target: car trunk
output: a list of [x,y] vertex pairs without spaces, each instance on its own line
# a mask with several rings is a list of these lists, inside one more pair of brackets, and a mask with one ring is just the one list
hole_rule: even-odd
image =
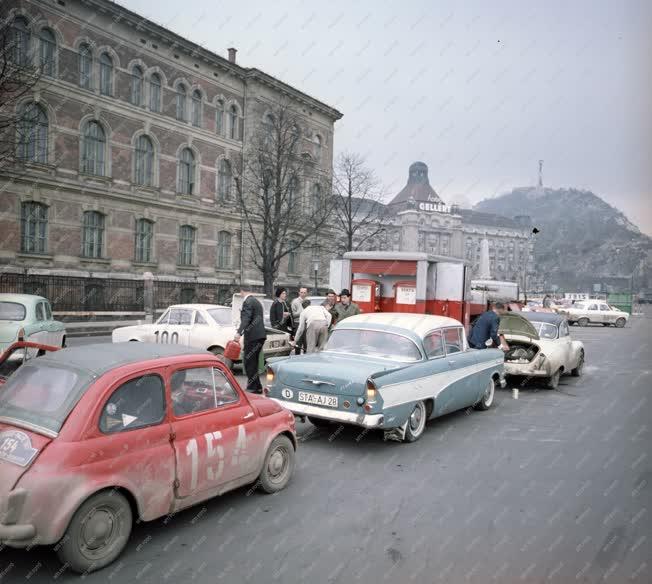
[[[322,352],[298,357],[292,357],[288,360],[280,363],[278,369],[278,379],[280,383],[293,389],[297,389],[320,393],[335,394],[349,396],[358,396],[364,394],[367,378],[378,372],[399,367],[399,364],[385,360],[367,357],[363,360],[358,356],[350,358],[342,354]],[[351,377],[355,373],[355,382]]]
[[538,355],[540,349],[537,345],[524,341],[515,340],[507,338],[507,341],[510,349],[505,352],[505,363],[524,364],[532,362],[534,358]]
[[51,438],[42,435],[19,427],[0,422],[0,497],[11,491],[16,485],[21,476],[25,473],[34,462],[42,450],[51,442]]

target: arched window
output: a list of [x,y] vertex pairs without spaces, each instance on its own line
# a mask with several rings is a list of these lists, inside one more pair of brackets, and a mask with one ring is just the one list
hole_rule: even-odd
[[299,255],[298,246],[295,241],[289,241],[288,247],[291,251],[288,252],[288,274],[294,274],[298,273],[299,269]]
[[218,172],[218,197],[220,201],[227,201],[231,199],[232,173],[231,163],[227,159],[222,159],[219,161]]
[[136,184],[147,186],[153,186],[154,182],[154,148],[151,140],[147,135],[142,135],[137,138],[135,153],[135,180]]
[[55,73],[55,67],[56,63],[55,59],[56,51],[56,44],[55,37],[52,31],[46,28],[40,30],[39,41],[39,49],[40,65],[42,73],[44,76],[54,77]]
[[195,237],[195,228],[189,225],[181,225],[179,233],[179,265],[186,266],[193,266]]
[[87,123],[84,128],[82,148],[82,173],[104,176],[106,171],[105,165],[106,155],[106,138],[105,133],[102,127],[97,121],[94,120]]
[[105,216],[96,211],[88,211],[83,213],[82,246],[82,256],[89,258],[103,258],[103,247],[105,220]]
[[18,133],[17,139],[18,145],[18,158],[26,162],[33,162],[45,164],[48,162],[48,119],[46,111],[39,105],[34,103],[29,103],[22,109],[17,127]]
[[322,137],[318,134],[316,134],[314,139],[315,147],[315,153],[317,160],[320,160],[322,151]]
[[113,61],[108,53],[102,53],[100,57],[100,94],[110,96],[113,94]]
[[135,261],[141,263],[150,263],[152,260],[153,222],[147,219],[140,219],[136,222],[135,245]]
[[143,70],[138,66],[134,66],[132,70],[131,79],[131,103],[138,106],[142,105],[143,101]]
[[181,152],[179,160],[178,185],[178,192],[182,194],[190,195],[194,194],[195,164],[195,158],[191,148],[184,148]]
[[311,209],[314,213],[320,211],[322,203],[322,197],[321,186],[317,183],[313,185],[311,196]]
[[79,81],[80,87],[87,89],[92,89],[92,79],[93,59],[90,47],[86,43],[79,46]]
[[151,111],[156,112],[160,112],[161,96],[161,77],[155,73],[150,76],[150,87],[149,106]]
[[13,45],[12,49],[12,59],[15,64],[23,66],[30,64],[30,33],[27,21],[24,17],[18,17],[13,22],[11,32],[12,32],[11,39],[8,41]]
[[263,120],[263,128],[265,140],[269,142],[273,139],[274,135],[275,123],[275,117],[271,114],[267,114]]
[[228,129],[229,133],[229,137],[234,140],[238,140],[238,110],[236,106],[232,105],[229,109],[229,127]]
[[224,129],[224,102],[221,100],[217,100],[216,105],[216,133],[219,135],[223,135]]
[[220,231],[218,234],[218,268],[227,269],[231,267],[232,261],[231,255],[232,253],[232,235],[226,231]]
[[192,94],[192,124],[197,127],[201,127],[202,123],[202,96],[200,90],[195,90]]
[[48,208],[43,204],[32,202],[26,202],[21,204],[21,251],[27,253],[38,253],[43,254],[47,252]]
[[185,87],[182,83],[177,86],[176,105],[176,119],[180,121],[186,121],[186,108],[187,92]]

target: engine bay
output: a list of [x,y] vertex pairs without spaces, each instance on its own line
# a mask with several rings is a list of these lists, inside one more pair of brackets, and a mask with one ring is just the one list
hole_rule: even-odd
[[505,361],[512,363],[523,364],[530,363],[535,358],[539,351],[539,347],[536,346],[529,343],[514,341],[508,341],[510,347],[509,350],[505,352]]

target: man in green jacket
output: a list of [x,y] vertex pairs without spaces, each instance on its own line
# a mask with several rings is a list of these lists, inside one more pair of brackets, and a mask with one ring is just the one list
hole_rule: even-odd
[[354,315],[360,314],[361,312],[357,304],[351,302],[351,297],[348,289],[343,289],[340,294],[340,302],[334,306],[334,310],[337,316],[336,320],[338,323],[347,318]]

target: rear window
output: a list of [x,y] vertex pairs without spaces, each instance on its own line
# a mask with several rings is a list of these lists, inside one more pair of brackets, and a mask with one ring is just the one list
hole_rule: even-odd
[[21,366],[0,389],[0,419],[11,419],[40,427],[55,432],[59,431],[68,415],[76,404],[87,384],[88,378],[80,372],[70,369],[35,363]]
[[412,362],[421,360],[421,354],[415,343],[406,337],[378,330],[356,329],[335,329],[327,344],[326,350],[340,353],[365,355],[390,359],[399,361]]
[[220,308],[218,309],[209,309],[208,312],[209,314],[214,320],[218,325],[227,326],[232,326],[232,308]]
[[19,303],[11,302],[0,302],[0,320],[9,321],[23,321],[26,317],[26,309],[24,305]]

